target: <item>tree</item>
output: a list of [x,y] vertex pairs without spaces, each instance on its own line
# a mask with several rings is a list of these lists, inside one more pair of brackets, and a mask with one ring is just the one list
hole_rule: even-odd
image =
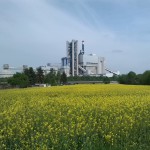
[[12,76],[9,80],[8,78],[8,83],[13,86],[17,86],[21,88],[24,88],[28,86],[29,82],[29,80],[27,76],[23,73],[17,73],[13,75],[13,78]]
[[28,70],[28,68],[24,70],[24,74],[28,76],[29,82],[29,86],[34,85],[36,82],[36,74],[32,67],[31,66]]
[[39,67],[38,69],[37,67],[36,79],[37,83],[44,83],[44,76],[43,71],[41,67]]
[[127,75],[123,74],[124,75],[120,75],[118,78],[118,82],[121,84],[127,84]]
[[121,84],[139,84],[139,80],[135,72],[131,71],[127,74],[124,74],[118,77],[118,82]]
[[54,70],[55,69],[51,69],[49,73],[45,76],[45,83],[51,84],[51,86],[53,86],[57,85],[57,80],[56,82],[57,78],[56,80],[56,74]]
[[57,85],[60,84],[61,76],[61,74],[59,70],[56,75],[56,79]]
[[29,76],[29,69],[27,68],[26,67],[23,71],[24,74],[28,76]]
[[136,73],[132,71],[130,71],[127,75],[127,84],[137,84],[136,79]]
[[56,80],[56,73],[53,68],[52,70],[51,68],[50,73],[50,84],[53,86],[57,85]]
[[108,84],[110,83],[110,79],[108,77],[104,77],[103,79],[103,83]]
[[148,85],[150,85],[150,70],[146,70],[148,71],[145,71],[141,77],[141,84]]
[[65,72],[63,72],[61,76],[61,81],[63,84],[67,83],[67,76]]
[[136,84],[140,85],[141,83],[142,74],[137,74],[136,77]]

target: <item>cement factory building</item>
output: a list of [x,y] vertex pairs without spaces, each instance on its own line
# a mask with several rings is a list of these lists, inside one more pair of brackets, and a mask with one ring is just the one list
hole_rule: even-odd
[[78,42],[77,40],[73,40],[70,42],[67,41],[66,44],[67,57],[63,57],[62,60],[62,66],[61,70],[65,72],[67,75],[68,76],[84,76],[82,75],[97,76],[103,75],[105,74],[105,70],[104,61],[105,61],[104,57],[99,57],[94,54],[85,55],[84,48],[84,41],[82,41],[82,48],[79,53],[78,50]]
[[[66,44],[66,56],[61,59],[61,64],[59,65],[52,65],[49,63],[48,62],[47,66],[40,66],[43,70],[44,74],[48,74],[52,68],[53,70],[57,71],[55,72],[60,71],[61,73],[65,72],[67,76],[97,76],[106,75],[107,77],[106,71],[112,74],[112,75],[114,74],[118,75],[119,73],[120,72],[116,73],[110,70],[105,67],[105,59],[104,57],[100,57],[95,54],[91,54],[87,55],[85,54],[84,45],[84,41],[82,41],[82,47],[80,51],[79,53],[79,51],[78,40],[72,40],[71,42],[67,41]],[[23,72],[24,69],[29,67],[25,66],[27,65],[23,65],[22,67],[10,67],[9,64],[5,64],[3,65],[3,69],[4,70],[0,71],[0,77],[10,77],[17,72]]]
[[29,67],[26,65],[24,65],[20,67],[12,67],[8,64],[4,64],[3,67],[2,71],[1,69],[0,72],[0,78],[6,78],[11,77],[18,72],[19,73],[23,72],[24,68],[25,69]]
[[69,67],[69,72],[70,76],[78,76],[78,41],[76,40],[72,40],[72,42],[68,42],[67,40],[66,44],[66,48],[67,54],[68,64],[67,64]]

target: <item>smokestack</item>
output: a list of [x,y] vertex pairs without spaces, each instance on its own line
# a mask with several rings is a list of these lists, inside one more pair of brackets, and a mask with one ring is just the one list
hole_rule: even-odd
[[82,54],[84,54],[84,41],[82,41]]

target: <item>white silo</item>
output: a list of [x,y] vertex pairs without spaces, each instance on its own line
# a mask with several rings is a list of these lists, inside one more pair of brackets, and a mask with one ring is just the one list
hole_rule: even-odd
[[4,70],[8,70],[9,68],[9,64],[4,64],[3,67]]
[[65,72],[67,76],[69,76],[69,72],[68,59],[67,57],[63,57],[61,60],[61,73]]
[[70,70],[70,75],[73,76],[77,76],[78,74],[78,41],[77,40],[73,40],[70,42],[67,41],[66,44],[67,55],[69,68]]

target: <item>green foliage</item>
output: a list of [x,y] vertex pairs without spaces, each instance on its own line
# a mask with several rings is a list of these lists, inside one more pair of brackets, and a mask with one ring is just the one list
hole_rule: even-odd
[[140,85],[150,85],[150,71],[146,71],[142,74],[138,74],[136,75],[137,74],[131,71],[127,74],[121,75],[120,75],[118,79],[118,82],[121,84],[125,84]]
[[138,84],[138,80],[136,79],[138,79],[136,73],[135,73],[132,71],[130,71],[127,75],[123,74],[124,75],[119,76],[118,80],[120,84]]
[[150,150],[150,117],[149,113],[150,107],[150,86],[138,86],[106,85],[100,85],[83,85],[67,86],[52,88],[30,88],[23,90],[0,90],[0,112],[1,116],[0,125],[0,150]]
[[[31,86],[35,84],[36,83],[45,83],[50,84],[53,86],[61,84],[61,83],[66,84],[68,80],[69,81],[100,81],[106,84],[110,83],[112,81],[117,81],[121,84],[139,85],[150,85],[150,70],[146,71],[142,74],[136,74],[135,72],[131,71],[127,74],[125,74],[118,76],[115,75],[112,77],[97,76],[73,76],[67,77],[64,71],[62,74],[58,71],[57,74],[55,70],[51,69],[49,73],[45,75],[41,67],[37,68],[37,69],[36,73],[31,66],[30,68],[24,70],[24,74],[28,77],[28,85],[26,86]],[[15,80],[14,82],[14,78],[9,79],[9,83],[14,86],[18,85],[21,87],[21,83],[18,83],[21,80],[19,75],[19,80],[18,82],[17,79],[18,76],[15,76]],[[4,79],[0,79],[0,83],[5,82],[6,85],[7,83],[8,78],[2,78]],[[23,84],[22,86],[27,85],[24,83],[22,83]],[[24,82],[24,80],[22,81]]]
[[0,89],[4,89],[9,87],[8,84],[8,79],[10,78],[0,78]]
[[64,71],[62,74],[58,71],[57,73],[52,69],[51,68],[50,73],[48,73],[45,77],[45,83],[51,84],[53,86],[59,85],[61,83],[65,84],[66,82],[67,84],[67,77]]
[[36,82],[36,74],[32,67],[31,66],[28,70],[28,68],[24,70],[24,73],[27,77],[28,75],[29,82],[29,86],[31,86],[35,84]]
[[8,80],[8,78],[0,78],[0,85],[2,83],[6,83]]
[[132,71],[130,71],[127,75],[127,83],[130,84],[136,84],[136,73]]
[[40,83],[44,83],[44,75],[43,71],[41,67],[37,68],[36,78],[36,82],[42,84]]
[[56,71],[55,73],[54,69],[51,69],[49,73],[45,76],[45,83],[51,84],[51,86],[53,86],[57,85],[57,80]]
[[23,73],[17,73],[13,75],[13,77],[8,80],[8,83],[13,86],[16,87],[17,86],[21,88],[24,88],[28,86],[29,82],[29,80],[27,76]]
[[124,73],[123,75],[120,75],[118,79],[118,82],[121,84],[127,84],[127,77]]
[[104,77],[103,80],[104,85],[105,84],[109,84],[110,83],[110,79],[108,77]]
[[95,76],[73,76],[75,77],[71,76],[67,78],[69,82],[70,81],[103,81],[103,77],[101,76],[97,77]]
[[67,76],[64,71],[61,76],[61,81],[63,84],[67,83]]
[[61,81],[60,82],[61,78],[61,74],[59,70],[56,75],[56,79],[57,85],[59,85]]
[[150,70],[146,71],[145,71],[141,77],[141,83],[145,85],[150,85]]

